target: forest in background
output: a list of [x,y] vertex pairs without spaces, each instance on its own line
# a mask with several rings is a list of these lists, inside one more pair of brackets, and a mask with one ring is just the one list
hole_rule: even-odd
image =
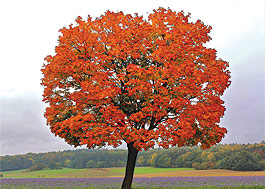
[[[244,171],[254,171],[265,170],[265,143],[263,140],[261,143],[253,144],[219,144],[207,150],[202,150],[199,146],[189,147],[180,147],[182,148],[175,147],[167,149],[158,148],[139,152],[137,160],[137,166],[142,167],[147,166],[161,168],[181,168],[210,169],[224,169]],[[26,169],[28,171],[32,171],[44,169],[62,169],[62,167],[79,169],[90,168],[122,167],[125,167],[127,156],[127,150],[120,150],[116,149],[112,150],[104,149],[80,149],[76,150],[69,150],[56,152],[38,153],[30,153],[19,155],[7,156],[0,156],[0,171],[8,171]]]

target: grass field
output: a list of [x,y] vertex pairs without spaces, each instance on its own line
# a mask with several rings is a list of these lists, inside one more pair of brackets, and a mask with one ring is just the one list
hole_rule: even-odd
[[[25,172],[25,170],[2,172],[5,178],[76,178],[99,177],[123,177],[124,175],[125,168],[110,168],[88,169],[73,169],[65,168],[61,170],[45,170],[29,172]],[[217,169],[213,170],[195,170],[192,168],[164,168],[142,167],[136,167],[134,177],[197,177],[220,176],[265,176],[265,171],[250,171],[246,172],[242,171],[220,170]]]
[[[25,172],[25,170],[2,172],[5,178],[11,178],[9,177],[18,178],[38,178],[42,177],[47,178],[60,178],[67,177],[71,178],[76,177],[76,178],[89,177],[120,177],[124,176],[125,168],[109,168],[87,169],[75,169],[63,168],[65,169],[57,170],[45,170],[29,172]],[[165,173],[170,172],[174,172],[188,170],[195,170],[191,168],[164,168],[142,167],[137,167],[135,170],[135,175],[142,175],[157,174]]]

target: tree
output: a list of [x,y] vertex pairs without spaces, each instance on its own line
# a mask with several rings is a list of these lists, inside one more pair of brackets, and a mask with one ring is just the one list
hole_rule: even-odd
[[169,157],[167,153],[165,153],[160,155],[156,158],[155,163],[155,167],[163,168],[167,168],[171,167],[171,157]]
[[48,167],[46,165],[42,163],[37,163],[39,164],[36,164],[30,167],[29,170],[30,171],[37,171],[42,170]]
[[94,168],[95,166],[95,161],[93,160],[89,160],[86,164],[86,168]]
[[158,154],[157,153],[153,153],[155,154],[152,154],[150,161],[150,165],[153,167],[157,166],[155,164]]
[[48,167],[51,169],[56,169],[56,162],[53,161],[49,163]]
[[145,161],[144,156],[140,156],[137,161],[138,166],[144,166],[145,165]]
[[253,154],[247,151],[239,151],[241,152],[237,152],[232,155],[225,158],[220,162],[219,161],[219,166],[218,168],[234,170],[241,171],[257,171],[264,170],[263,164],[259,161],[259,159],[258,155]]
[[51,169],[62,169],[62,167],[59,162],[58,162],[53,161],[49,163],[48,167]]
[[219,126],[220,119],[224,114],[225,108],[220,97],[230,84],[229,78],[228,63],[216,57],[216,50],[204,46],[211,38],[209,34],[211,27],[198,20],[194,23],[189,21],[190,14],[186,15],[182,12],[175,12],[169,9],[159,8],[149,15],[148,21],[137,15],[126,15],[121,12],[116,13],[109,11],[94,20],[89,16],[87,20],[77,17],[75,26],[71,25],[60,30],[59,43],[55,50],[55,55],[46,57],[42,71],[43,75],[42,82],[44,88],[43,101],[50,104],[46,109],[45,116],[52,132],[65,139],[67,143],[76,146],[85,145],[89,148],[102,147],[108,145],[116,147],[126,141],[128,149],[128,159],[122,188],[130,188],[138,151],[152,149],[156,143],[161,147],[166,148],[173,146],[185,146],[201,144],[203,148],[207,148],[221,141],[227,130]]
[[65,159],[64,165],[65,167],[70,168],[71,168],[71,160],[67,159],[66,161]]

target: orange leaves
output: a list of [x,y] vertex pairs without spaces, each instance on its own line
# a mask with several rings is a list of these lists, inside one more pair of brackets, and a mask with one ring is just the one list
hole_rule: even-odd
[[43,101],[48,102],[49,106],[46,110],[45,116],[52,132],[66,140],[70,144],[77,145],[86,145],[91,148],[109,145],[116,147],[121,144],[121,141],[132,142],[138,150],[147,150],[157,144],[162,147],[193,145],[201,143],[205,149],[220,141],[227,131],[218,125],[224,113],[225,109],[220,97],[230,84],[230,73],[228,69],[228,63],[216,57],[216,50],[204,47],[205,43],[211,39],[209,35],[211,27],[205,25],[199,20],[194,23],[189,21],[190,15],[183,12],[178,13],[168,9],[160,8],[149,15],[148,21],[139,15],[126,15],[121,12],[116,13],[109,11],[94,20],[90,17],[85,21],[79,16],[76,20],[76,25],[71,25],[60,30],[59,43],[55,50],[56,54],[45,58],[46,63],[42,70],[43,75],[42,82],[44,88]]

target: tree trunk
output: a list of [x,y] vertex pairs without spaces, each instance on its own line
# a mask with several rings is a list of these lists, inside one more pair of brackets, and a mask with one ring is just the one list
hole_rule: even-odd
[[132,142],[127,144],[128,150],[128,155],[126,169],[125,175],[122,186],[122,189],[131,189],[131,188],[133,177],[135,166],[136,161],[138,152],[133,146],[133,144]]

